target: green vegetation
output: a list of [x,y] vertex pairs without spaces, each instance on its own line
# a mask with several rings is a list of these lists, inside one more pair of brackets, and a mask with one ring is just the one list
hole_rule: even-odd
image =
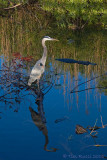
[[22,4],[29,2],[26,0],[0,0],[0,8],[5,8],[10,7],[17,4],[22,3],[24,3]]
[[[33,4],[37,2],[40,4],[42,9],[48,13],[51,14],[51,19],[53,16],[53,23],[59,27],[63,28],[80,29],[81,29],[87,26],[96,26],[104,28],[107,28],[107,1],[105,0],[0,0],[0,8],[2,9],[14,7],[15,5],[22,4]],[[16,6],[15,8],[17,8]]]
[[[0,20],[1,27],[0,28],[0,46],[1,54],[3,53],[7,56],[12,54],[14,52],[18,52],[26,56],[29,55],[34,56],[36,60],[40,58],[42,53],[41,40],[43,36],[48,35],[55,38],[61,40],[53,45],[54,42],[52,43],[47,42],[47,46],[50,51],[48,54],[51,58],[53,54],[55,58],[70,58],[78,60],[89,61],[95,63],[96,63],[100,66],[93,67],[97,69],[96,70],[95,72],[100,72],[98,73],[102,74],[102,69],[104,73],[106,70],[106,63],[107,53],[106,34],[106,30],[96,30],[89,29],[82,32],[63,29],[59,29],[54,27],[50,27],[50,23],[51,23],[50,19],[47,19],[46,15],[39,9],[39,11],[38,8],[27,7],[23,9],[21,9],[17,11],[9,18],[8,17],[4,18],[1,17]],[[104,65],[103,66],[101,70],[100,65]],[[73,44],[69,41],[71,41],[74,40]],[[81,72],[85,72],[82,69],[81,70]]]
[[74,29],[80,29],[84,28],[87,24],[90,25],[95,25],[103,27],[107,27],[107,1],[105,0],[50,0],[52,1],[46,0],[39,0],[42,5],[42,8],[47,11],[51,13],[56,19],[56,22],[59,27],[66,27]]

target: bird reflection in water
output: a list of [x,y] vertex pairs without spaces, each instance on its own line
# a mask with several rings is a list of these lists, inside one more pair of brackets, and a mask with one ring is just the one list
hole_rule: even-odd
[[38,112],[34,111],[31,107],[29,107],[30,113],[31,111],[31,116],[34,123],[42,133],[45,137],[45,141],[44,150],[50,152],[55,152],[59,149],[55,148],[47,149],[47,146],[49,142],[48,133],[48,131],[46,125],[46,121],[45,114],[43,108],[43,100],[44,96],[42,92],[40,90],[40,92],[36,100],[36,104],[38,105]]

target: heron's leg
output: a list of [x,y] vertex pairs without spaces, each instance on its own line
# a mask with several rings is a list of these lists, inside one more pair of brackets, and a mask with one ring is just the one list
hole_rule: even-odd
[[37,94],[36,103],[41,103],[39,102],[43,100],[43,94],[40,89],[40,82],[41,81],[37,80],[37,85],[38,89],[37,90]]
[[40,83],[38,79],[37,82],[38,92],[40,89]]

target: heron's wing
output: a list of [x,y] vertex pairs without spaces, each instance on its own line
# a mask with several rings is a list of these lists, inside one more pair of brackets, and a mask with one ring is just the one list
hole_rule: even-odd
[[29,86],[35,81],[39,79],[40,79],[41,76],[45,69],[45,68],[46,67],[41,65],[41,61],[39,60],[35,65],[32,70],[30,76],[28,83]]
[[28,83],[29,87],[34,81],[36,81],[38,78],[39,80],[41,75],[39,70],[35,68],[36,69],[32,68],[34,69],[31,71],[30,77]]

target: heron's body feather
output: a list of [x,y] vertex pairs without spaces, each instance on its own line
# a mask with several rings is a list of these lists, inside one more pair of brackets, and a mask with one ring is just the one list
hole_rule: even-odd
[[[38,60],[36,64],[34,66],[31,72],[30,77],[28,83],[29,86],[31,86],[31,85],[34,81],[39,80],[41,76],[45,70],[45,65],[43,65],[41,61],[42,60]],[[42,64],[42,66],[40,65]]]

